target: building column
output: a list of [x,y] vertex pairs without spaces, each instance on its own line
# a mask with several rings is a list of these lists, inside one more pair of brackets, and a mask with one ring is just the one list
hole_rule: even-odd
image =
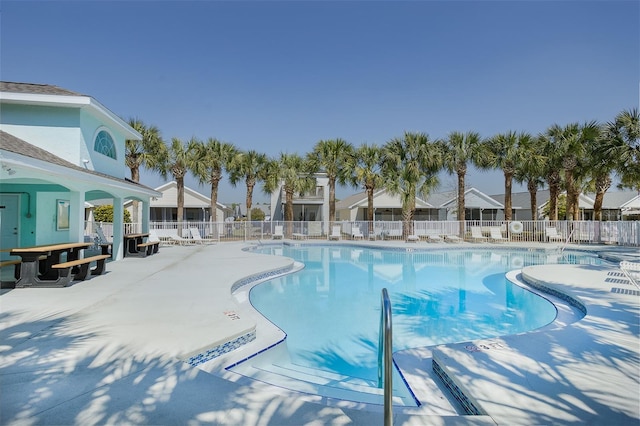
[[123,199],[113,197],[113,235],[112,258],[115,260],[120,260],[123,258],[124,250],[123,236],[124,232],[124,210]]

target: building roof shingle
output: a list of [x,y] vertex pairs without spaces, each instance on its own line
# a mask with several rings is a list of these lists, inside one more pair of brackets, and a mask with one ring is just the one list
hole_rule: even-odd
[[14,82],[0,81],[0,91],[3,92],[31,94],[59,95],[68,96],[87,96],[82,94],[74,92],[52,85],[42,84],[26,83]]

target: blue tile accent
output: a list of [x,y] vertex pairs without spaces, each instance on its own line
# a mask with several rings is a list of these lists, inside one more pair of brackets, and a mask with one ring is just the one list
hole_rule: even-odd
[[422,405],[415,395],[411,387],[408,383],[401,370],[392,356],[392,361],[394,366],[396,370],[399,374],[414,401],[418,407]]
[[203,353],[198,354],[187,359],[185,362],[192,366],[197,366],[238,348],[256,339],[256,331],[251,332],[223,344],[212,348]]
[[233,284],[231,288],[231,293],[233,293],[240,288],[249,284],[253,284],[282,275],[283,275],[292,271],[294,267],[293,264],[285,267],[265,272],[259,274],[251,275],[240,280]]
[[571,296],[565,293],[550,287],[540,280],[531,277],[524,274],[522,274],[522,278],[524,282],[528,285],[541,291],[545,293],[550,294],[566,302],[581,311],[585,315],[587,314],[587,310],[583,303]]
[[[184,361],[193,366],[202,364],[240,347],[256,339],[256,330],[223,344],[210,349],[203,353],[197,354]],[[243,287],[250,284],[255,284],[262,281],[286,274],[290,272],[294,269],[295,263],[285,267],[249,276],[242,279],[234,283],[231,289],[231,294]],[[230,368],[259,354],[281,342],[281,341],[273,345],[234,364]]]

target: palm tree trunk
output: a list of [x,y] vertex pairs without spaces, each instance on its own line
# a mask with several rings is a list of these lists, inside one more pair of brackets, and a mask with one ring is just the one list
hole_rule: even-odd
[[406,240],[409,235],[413,234],[412,228],[415,211],[415,190],[412,195],[405,195],[405,199],[403,201],[402,218],[403,216],[403,239]]
[[572,191],[573,207],[572,209],[573,213],[573,220],[578,221],[580,220],[579,199],[580,193],[582,192],[578,189],[576,188]]
[[609,175],[602,176],[598,176],[596,180],[596,196],[594,202],[594,221],[601,221],[602,217],[602,211],[603,199],[606,192],[610,187],[612,181]]
[[529,181],[528,184],[528,190],[530,194],[530,207],[532,214],[532,221],[536,221],[538,216],[537,207],[537,182],[533,181]]
[[466,217],[465,196],[465,173],[459,171],[457,175],[458,179],[458,183],[457,192],[458,192],[457,207],[458,210],[457,215],[459,222],[459,234],[461,237],[464,233],[464,229]]
[[294,193],[293,188],[286,188],[285,191],[285,218],[284,216],[286,227],[286,234],[289,239],[292,233],[293,209],[293,197]]
[[367,186],[366,190],[367,192],[367,196],[368,208],[367,217],[369,224],[369,235],[373,235],[374,231],[374,227],[373,223],[374,219],[374,205],[373,196],[374,188],[371,186]]
[[568,169],[565,172],[565,184],[567,196],[566,205],[566,220],[574,220],[575,210],[575,197],[574,199],[575,192],[573,186],[574,186],[572,170]]
[[335,178],[331,177],[328,182],[329,186],[329,220],[332,224],[335,220]]
[[176,177],[177,187],[177,232],[179,236],[182,236],[184,208],[184,177]]
[[247,185],[246,202],[246,206],[247,216],[250,222],[252,219],[251,209],[252,205],[252,195],[254,187],[254,186],[255,185],[248,181]]
[[504,173],[505,181],[505,221],[512,221],[512,185],[513,173]]
[[218,238],[219,228],[217,224],[218,219],[217,216],[217,208],[218,188],[217,184],[212,183],[210,189],[210,223],[214,225],[212,230],[214,238]]
[[549,205],[549,219],[554,221],[558,219],[558,210],[557,206],[558,198],[560,190],[560,176],[557,171],[553,171],[548,177],[547,182],[548,180],[550,194]]

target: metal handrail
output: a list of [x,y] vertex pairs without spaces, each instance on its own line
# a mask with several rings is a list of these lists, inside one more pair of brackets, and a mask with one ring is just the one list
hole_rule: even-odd
[[378,388],[384,387],[384,426],[392,426],[392,315],[390,299],[386,288],[383,287],[381,297],[381,315],[379,333],[378,360]]

